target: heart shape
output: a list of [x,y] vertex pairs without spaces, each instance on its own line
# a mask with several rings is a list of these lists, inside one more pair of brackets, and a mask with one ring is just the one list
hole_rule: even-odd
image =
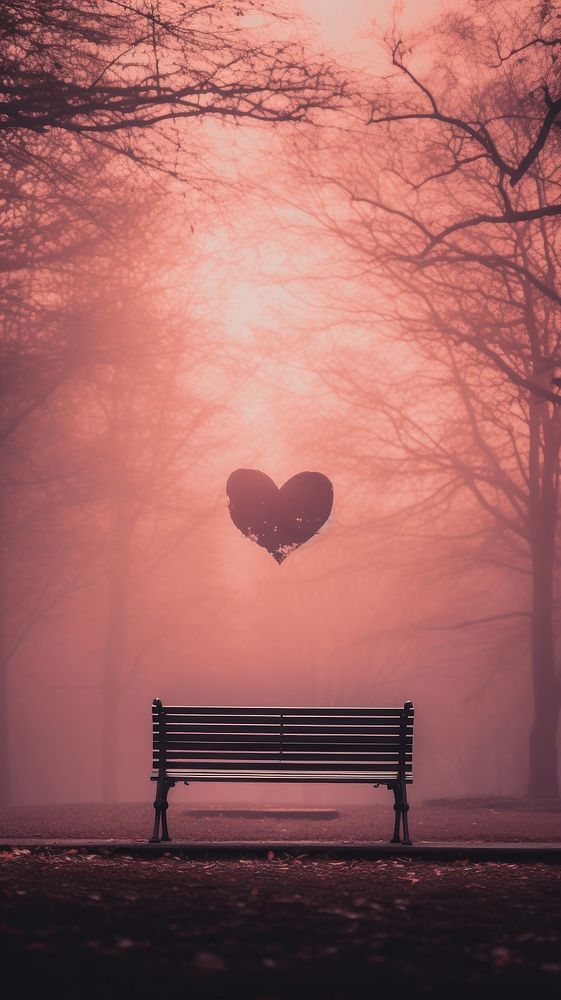
[[230,515],[235,526],[248,537],[271,553],[279,565],[292,551],[311,538],[327,520],[331,512],[333,501],[333,485],[325,475],[315,472],[302,472],[292,477],[279,489],[271,478],[258,470],[238,469],[229,476],[226,487]]

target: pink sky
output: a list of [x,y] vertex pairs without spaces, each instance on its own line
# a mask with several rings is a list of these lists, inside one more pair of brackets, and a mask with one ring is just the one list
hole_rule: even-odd
[[[343,50],[350,48],[365,52],[365,42],[360,40],[360,35],[368,30],[373,20],[382,26],[389,24],[395,4],[394,0],[318,0],[300,0],[301,9],[318,21],[325,41],[328,46]],[[446,5],[445,0],[404,0],[402,13],[399,20],[408,27],[416,27]]]

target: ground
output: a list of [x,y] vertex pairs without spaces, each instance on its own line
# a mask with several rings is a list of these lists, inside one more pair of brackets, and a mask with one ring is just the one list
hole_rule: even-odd
[[[306,840],[348,842],[388,841],[393,827],[392,795],[385,792],[385,803],[371,806],[341,807],[337,819],[321,819],[321,807],[317,807],[316,818],[288,819],[267,811],[281,808],[278,803],[269,807],[267,803],[235,806],[231,803],[224,806],[223,814],[215,803],[206,807],[199,803],[191,808],[183,802],[175,800],[172,789],[168,814],[171,836],[177,841]],[[534,803],[530,809],[524,800],[478,799],[443,800],[425,804],[413,803],[410,812],[411,833],[416,844],[426,841],[446,841],[561,842],[561,805]],[[108,838],[146,841],[151,834],[153,817],[151,802],[113,805],[81,804],[0,808],[0,837],[81,838]],[[236,815],[248,809],[252,816]],[[304,813],[305,807],[300,805],[294,808]]]
[[[63,997],[149,996],[181,993],[195,999],[241,997],[245,1000],[295,1000],[299,998],[426,997],[559,997],[561,993],[561,865],[451,862],[404,859],[359,860],[276,855],[266,859],[190,859],[174,855],[171,843],[169,857],[147,858],[91,854],[74,849],[61,854],[13,849],[0,853],[1,948],[2,969],[11,971],[10,998],[31,997],[39,990]],[[367,832],[385,839],[391,809],[344,809],[336,820],[217,816],[209,809],[196,816],[178,804],[172,816],[172,835],[193,839],[365,840]],[[415,840],[456,840],[469,829],[476,840],[531,840],[561,840],[561,813],[553,811],[473,806],[461,803],[412,809]],[[19,808],[0,815],[2,835],[143,838],[146,833],[146,806]]]

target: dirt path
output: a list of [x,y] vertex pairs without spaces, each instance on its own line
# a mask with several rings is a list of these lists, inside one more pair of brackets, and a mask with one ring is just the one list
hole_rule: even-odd
[[[182,994],[192,1000],[334,1000],[416,998],[552,998],[561,996],[561,867],[554,865],[455,862],[441,865],[412,859],[363,861],[276,857],[271,860],[189,860],[173,857],[173,843],[170,856],[146,860],[72,852],[56,855],[12,851],[0,855],[0,957],[11,982],[10,998],[35,998],[38,992],[72,998],[138,998]],[[345,841],[388,840],[392,819],[391,804],[340,809],[338,819],[288,819],[276,816],[237,816],[214,805],[193,810],[180,801],[171,802],[170,825],[175,838],[195,841],[304,840]],[[561,841],[560,811],[481,802],[412,806],[414,840]],[[16,808],[0,812],[0,831],[3,836],[147,839],[151,828],[150,802],[112,806],[82,805]]]
[[[251,818],[232,815],[242,807],[224,807],[224,813],[217,804],[208,805],[207,812],[199,803],[194,811],[174,797],[170,796],[169,821],[172,838],[185,841],[287,840],[350,841],[389,840],[393,825],[392,798],[386,793],[386,802],[368,807],[340,807],[338,819],[285,819],[254,814],[267,810],[266,801],[261,807],[247,806],[255,812]],[[461,803],[433,806],[414,803],[409,814],[414,841],[544,841],[561,842],[561,811],[550,809],[531,809],[496,803],[484,806]],[[144,803],[127,803],[115,805],[81,804],[41,806],[24,806],[0,809],[0,836],[8,837],[149,839],[153,820],[153,810],[150,799]]]
[[1,968],[14,971],[12,997],[35,997],[38,990],[65,997],[162,996],[171,991],[194,999],[243,997],[247,1000],[289,1000],[321,998],[465,997],[558,998],[561,993],[561,870],[560,866],[456,863],[445,865],[408,861],[355,862],[322,860],[221,861],[195,862],[171,857],[158,860],[86,857],[79,853],[52,857],[11,852],[0,857],[0,890],[2,894]]

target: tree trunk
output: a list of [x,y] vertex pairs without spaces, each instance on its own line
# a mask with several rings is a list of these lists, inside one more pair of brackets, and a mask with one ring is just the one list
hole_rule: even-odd
[[558,798],[559,792],[557,734],[560,709],[559,688],[556,676],[553,625],[553,568],[547,555],[537,553],[533,568],[532,645],[532,670],[534,705],[534,717],[530,737],[530,749],[528,795],[537,798]]
[[130,569],[130,537],[129,528],[121,509],[117,509],[114,518],[108,563],[107,614],[102,670],[102,801],[115,802],[117,797],[119,754],[119,702],[126,650]]
[[6,583],[5,522],[4,523],[5,510],[3,490],[0,490],[0,803],[8,805],[11,801],[11,768],[9,726],[8,688],[8,661],[6,647],[5,623],[7,590]]
[[[4,608],[3,601],[0,605],[0,804],[5,805],[11,803],[11,769],[9,727],[9,716],[7,682],[7,661],[5,653],[4,628]],[[0,565],[0,572],[3,570]]]
[[528,796],[538,798],[559,798],[557,734],[561,702],[561,693],[556,671],[553,612],[554,600],[554,578],[557,513],[557,482],[556,475],[559,453],[557,418],[549,418],[542,408],[532,403],[532,415],[530,423],[530,542],[532,562],[532,599],[531,644],[534,715],[530,738]]

